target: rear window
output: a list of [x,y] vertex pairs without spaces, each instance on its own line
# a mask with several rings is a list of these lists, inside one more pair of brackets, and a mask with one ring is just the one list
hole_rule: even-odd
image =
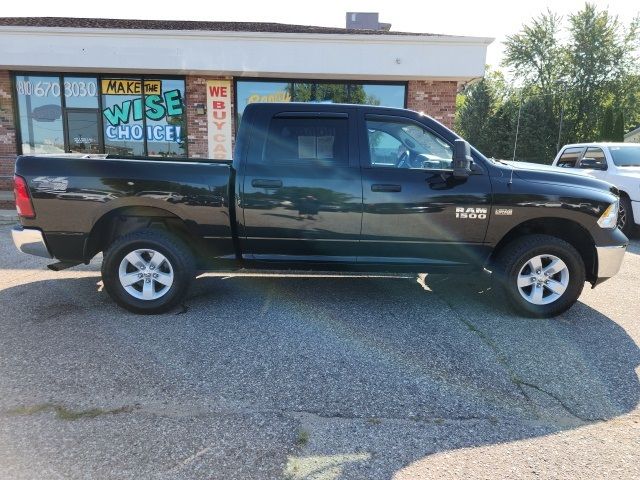
[[312,119],[306,118],[273,118],[270,125],[263,154],[263,163],[316,166],[348,165],[347,142],[347,119],[323,118]]
[[577,161],[581,156],[581,154],[584,149],[583,147],[569,147],[564,150],[561,155],[556,165],[556,166],[560,167],[569,168],[575,168]]
[[640,145],[630,145],[628,146],[613,146],[609,147],[612,158],[615,165],[620,167],[631,166],[640,166]]

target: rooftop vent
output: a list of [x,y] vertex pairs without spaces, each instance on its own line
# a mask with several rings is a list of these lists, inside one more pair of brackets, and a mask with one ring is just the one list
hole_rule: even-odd
[[365,30],[389,31],[391,27],[391,23],[379,23],[379,12],[346,12],[346,29]]

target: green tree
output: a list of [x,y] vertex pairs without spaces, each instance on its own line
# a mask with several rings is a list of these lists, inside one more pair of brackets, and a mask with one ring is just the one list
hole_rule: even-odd
[[489,79],[484,79],[470,87],[464,96],[464,100],[457,117],[456,122],[456,128],[465,139],[482,151],[488,154],[491,150],[491,132],[489,126],[490,120],[495,111],[496,105],[496,100],[491,83]]
[[505,55],[502,65],[508,68],[509,72],[517,81],[518,88],[512,93],[517,99],[520,117],[515,158],[528,161],[547,162],[554,157],[560,126],[560,119],[564,100],[564,84],[563,84],[565,48],[559,40],[561,17],[548,11],[532,20],[531,24],[524,26],[520,32],[507,37],[505,44]]
[[588,141],[596,137],[604,105],[613,98],[620,104],[620,95],[625,91],[624,80],[638,67],[635,51],[638,46],[638,18],[634,19],[626,29],[616,16],[611,16],[607,10],[598,10],[594,4],[586,3],[583,9],[575,14],[569,16],[569,29],[570,39],[567,48],[566,65],[567,79],[570,83],[572,98],[570,114],[575,118],[575,136],[577,140]]
[[[518,122],[516,159],[550,162],[557,150],[558,144],[599,139],[621,139],[620,131],[624,132],[640,124],[640,63],[638,56],[640,45],[640,16],[625,25],[617,18],[587,2],[584,7],[565,21],[550,11],[543,13],[506,40],[503,65],[512,80],[509,87],[499,73],[491,72],[487,74],[484,87],[478,84],[461,95],[456,125],[460,132],[486,154],[500,158],[512,158]],[[608,110],[614,108],[618,116]]]
[[613,136],[613,120],[614,122],[613,108],[609,105],[604,112],[602,119],[600,133],[600,141],[610,141]]
[[616,116],[614,124],[612,130],[611,141],[618,142],[623,142],[624,140],[625,129],[624,124],[624,118],[621,110]]
[[533,19],[530,25],[525,25],[520,32],[507,37],[505,44],[505,49],[503,65],[508,67],[513,75],[517,78],[530,93],[548,93],[554,91],[558,82],[563,74],[563,63],[564,49],[558,40],[561,18],[552,12],[548,11],[538,17]]

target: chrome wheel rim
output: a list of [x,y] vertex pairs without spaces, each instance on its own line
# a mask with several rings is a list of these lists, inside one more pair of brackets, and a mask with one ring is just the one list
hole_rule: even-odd
[[136,249],[125,256],[120,263],[118,274],[120,283],[126,292],[137,299],[148,301],[159,299],[167,293],[173,284],[174,278],[174,271],[172,265],[164,255],[152,249]]
[[528,302],[535,305],[546,305],[555,301],[561,297],[567,289],[569,282],[569,270],[566,264],[559,257],[548,254],[544,254],[535,256],[527,261],[520,270],[517,279],[517,285],[520,295]]

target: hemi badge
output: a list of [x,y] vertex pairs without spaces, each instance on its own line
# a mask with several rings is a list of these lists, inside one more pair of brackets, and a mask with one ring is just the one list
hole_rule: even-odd
[[502,208],[498,208],[494,210],[496,215],[501,215],[508,216],[513,214],[513,209]]

